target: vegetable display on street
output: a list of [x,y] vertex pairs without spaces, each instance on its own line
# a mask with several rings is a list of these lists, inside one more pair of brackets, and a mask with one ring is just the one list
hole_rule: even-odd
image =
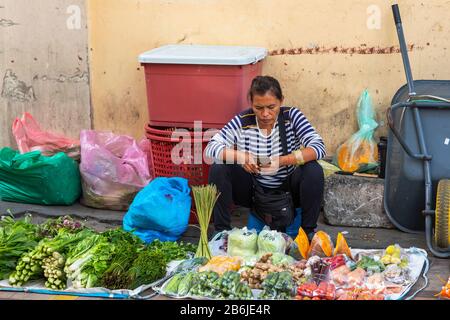
[[112,229],[99,233],[87,228],[81,223],[68,216],[50,219],[41,224],[32,224],[30,215],[19,221],[5,215],[0,222],[0,274],[2,278],[8,280],[9,285],[16,287],[26,286],[31,280],[41,280],[47,288],[55,290],[63,290],[69,287],[75,289],[102,287],[113,290],[120,289],[134,289],[142,285],[149,284],[165,276],[168,264],[174,260],[181,260],[186,262],[181,264],[186,271],[206,263],[203,258],[184,260],[194,256],[197,247],[191,243],[163,242],[156,240],[147,246],[137,236],[120,228]]
[[[199,244],[155,240],[148,244],[132,233],[119,228],[97,232],[68,216],[51,219],[39,225],[33,224],[30,215],[18,220],[6,215],[0,222],[0,274],[2,278],[2,288],[6,284],[16,290],[21,287],[38,286],[52,290],[66,290],[83,292],[95,290],[128,290],[140,293],[150,287],[157,293],[177,298],[249,300],[382,300],[403,297],[419,277],[425,260],[417,254],[417,248],[405,249],[395,244],[379,250],[350,250],[342,233],[338,234],[335,247],[328,234],[320,230],[309,242],[301,228],[295,241],[285,234],[265,228],[259,234],[254,230],[236,228],[208,242],[207,231],[212,208],[218,196],[217,189],[213,186],[193,188],[201,231]],[[449,298],[448,282],[439,294],[441,298]]]

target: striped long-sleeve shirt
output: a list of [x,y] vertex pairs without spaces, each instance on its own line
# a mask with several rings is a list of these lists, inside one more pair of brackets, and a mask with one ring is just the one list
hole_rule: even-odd
[[[255,156],[271,157],[283,155],[282,146],[279,134],[278,121],[269,135],[264,135],[257,125],[256,116],[250,108],[236,116],[228,123],[212,138],[206,148],[206,156],[221,162],[222,151],[226,148],[235,149],[248,152]],[[322,139],[300,110],[293,107],[281,107],[285,120],[288,154],[303,147],[310,147],[317,153],[317,159],[323,158],[326,153],[324,144]],[[270,175],[258,175],[257,179],[262,186],[270,188],[274,188],[279,187],[290,173],[294,170],[294,166],[280,167],[276,174]]]

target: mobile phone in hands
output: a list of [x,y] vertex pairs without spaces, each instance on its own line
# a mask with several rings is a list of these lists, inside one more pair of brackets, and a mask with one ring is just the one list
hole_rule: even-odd
[[257,165],[260,166],[266,166],[271,164],[271,161],[270,157],[264,156],[257,156]]

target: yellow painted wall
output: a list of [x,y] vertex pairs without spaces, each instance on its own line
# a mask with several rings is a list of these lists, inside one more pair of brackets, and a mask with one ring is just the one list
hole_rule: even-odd
[[[399,53],[389,53],[389,47],[398,45],[391,9],[392,1],[378,0],[192,0],[88,0],[88,19],[90,42],[91,82],[93,113],[93,125],[95,129],[111,129],[116,132],[130,134],[138,138],[143,136],[143,127],[148,119],[144,74],[137,60],[137,56],[144,51],[168,44],[248,45],[265,47],[273,54],[266,59],[262,73],[273,75],[279,79],[285,92],[286,104],[299,106],[324,138],[329,154],[357,128],[355,113],[356,103],[363,89],[367,87],[372,95],[380,124],[378,135],[386,133],[385,111],[397,89],[405,83],[402,61]],[[407,42],[414,45],[410,57],[415,79],[450,79],[450,18],[450,2],[445,0],[399,0]],[[313,47],[319,47],[318,53],[297,54]],[[376,7],[380,8],[379,30],[376,26]],[[376,47],[371,54],[358,53],[367,48]],[[288,49],[296,49],[294,54],[287,54]]]

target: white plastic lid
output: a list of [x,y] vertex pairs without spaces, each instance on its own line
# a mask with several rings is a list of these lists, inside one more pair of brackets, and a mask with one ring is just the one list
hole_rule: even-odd
[[177,64],[192,64],[215,65],[243,65],[252,64],[264,59],[267,55],[267,51],[265,48],[255,47],[226,46],[192,45],[166,45],[141,54],[139,57],[139,63]]

